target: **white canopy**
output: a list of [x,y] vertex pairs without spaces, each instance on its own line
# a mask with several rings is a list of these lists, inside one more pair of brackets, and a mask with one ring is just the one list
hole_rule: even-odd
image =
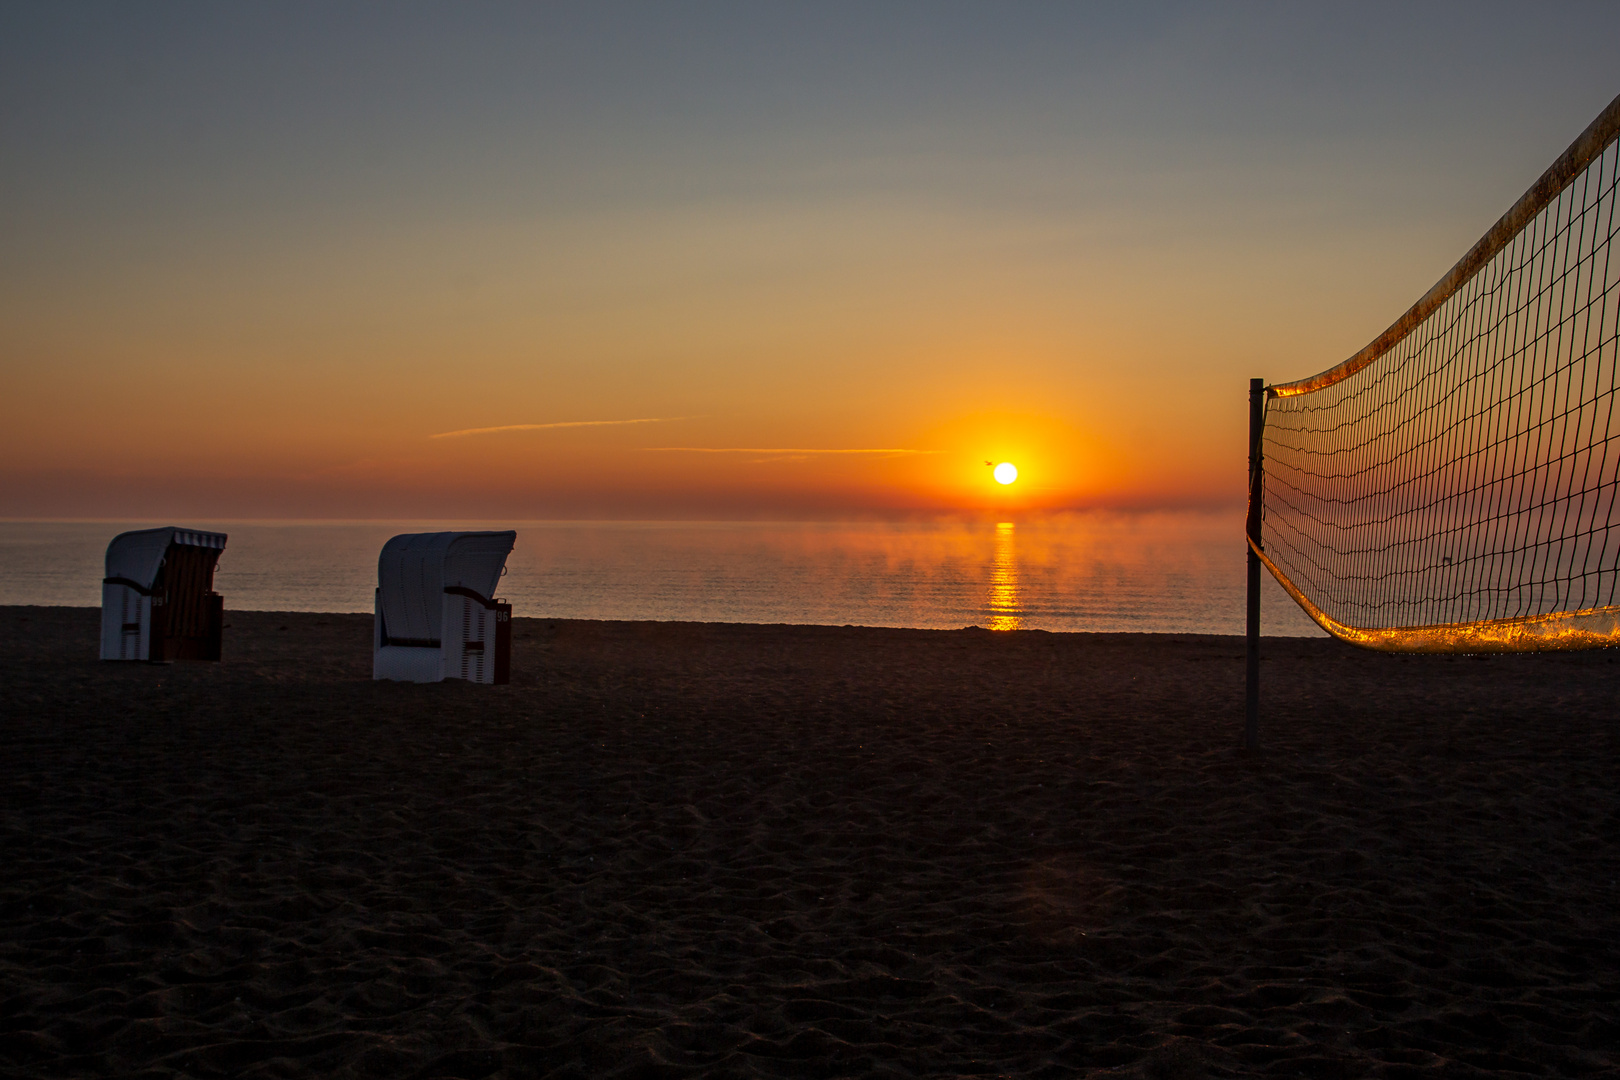
[[378,581],[380,606],[388,639],[399,641],[440,641],[444,588],[463,587],[487,600],[492,599],[517,534],[513,531],[492,532],[453,532],[406,534],[393,537],[384,546],[379,558]]
[[222,550],[226,545],[227,535],[168,526],[159,528],[126,532],[118,535],[108,545],[105,564],[107,578],[120,578],[135,582],[141,589],[151,589],[171,543]]

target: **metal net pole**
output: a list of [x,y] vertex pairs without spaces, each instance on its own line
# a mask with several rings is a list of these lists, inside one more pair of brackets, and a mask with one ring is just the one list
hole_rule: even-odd
[[1249,750],[1258,750],[1260,594],[1261,563],[1256,550],[1261,543],[1263,488],[1262,437],[1264,420],[1265,384],[1262,378],[1250,380],[1249,495],[1246,526],[1247,582],[1246,700],[1244,746]]

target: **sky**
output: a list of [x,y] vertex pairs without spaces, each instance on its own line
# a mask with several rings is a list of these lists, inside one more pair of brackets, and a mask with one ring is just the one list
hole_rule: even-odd
[[[1291,381],[1334,365],[1373,339],[1449,268],[1614,96],[1620,4],[1156,4],[996,3],[184,4],[6,3],[0,22],[0,518],[825,518],[1241,505],[1249,377]],[[996,485],[989,464],[1015,462],[1018,482]]]

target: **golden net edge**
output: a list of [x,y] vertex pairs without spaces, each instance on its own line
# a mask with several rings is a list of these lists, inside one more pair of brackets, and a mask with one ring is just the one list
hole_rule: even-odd
[[1249,545],[1276,580],[1309,617],[1330,635],[1359,647],[1390,653],[1462,653],[1574,651],[1620,646],[1620,605],[1538,616],[1427,626],[1384,628],[1359,628],[1338,622],[1316,607],[1249,537]]

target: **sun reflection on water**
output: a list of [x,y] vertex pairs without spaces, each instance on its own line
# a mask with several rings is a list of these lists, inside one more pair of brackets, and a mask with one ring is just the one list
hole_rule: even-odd
[[988,603],[990,616],[989,630],[1019,630],[1023,622],[1019,591],[1019,573],[1014,522],[1001,522],[996,525],[995,543],[990,570],[990,585]]

